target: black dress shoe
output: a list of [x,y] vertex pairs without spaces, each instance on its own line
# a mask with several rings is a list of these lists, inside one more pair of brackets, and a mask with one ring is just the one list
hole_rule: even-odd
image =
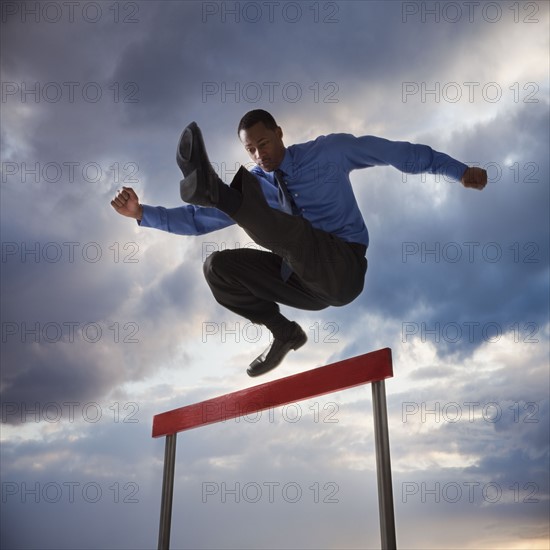
[[301,328],[297,323],[293,322],[288,338],[282,339],[275,338],[270,346],[259,356],[252,362],[247,370],[247,374],[252,377],[258,376],[267,372],[273,369],[279,365],[290,350],[297,350],[306,343],[307,337]]
[[200,206],[216,206],[219,199],[219,190],[218,186],[221,182],[211,165],[208,158],[201,132],[196,123],[192,122],[183,131],[179,141],[176,156],[177,162],[185,178],[180,181],[180,195],[183,201]]

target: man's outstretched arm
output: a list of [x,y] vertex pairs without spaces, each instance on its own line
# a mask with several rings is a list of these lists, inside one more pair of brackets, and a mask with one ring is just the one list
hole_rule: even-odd
[[167,208],[160,206],[141,205],[138,196],[132,188],[124,187],[111,202],[112,207],[120,214],[137,220],[140,226],[152,228],[180,235],[201,235],[227,227],[236,223],[223,212],[215,208],[205,208],[188,205],[172,208]]
[[342,153],[352,169],[373,166],[384,166],[391,165],[403,172],[412,174],[427,173],[438,174],[461,182],[464,186],[480,190],[484,188],[487,182],[487,172],[479,167],[470,167],[446,154],[435,150],[426,145],[397,141],[392,141],[374,136],[365,136],[357,137],[346,134],[341,136],[340,144]]

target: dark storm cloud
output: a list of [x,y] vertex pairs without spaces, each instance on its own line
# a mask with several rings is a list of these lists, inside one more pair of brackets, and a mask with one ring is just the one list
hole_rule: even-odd
[[[35,288],[29,281],[29,288],[24,291],[28,300],[19,306],[21,299],[10,300],[10,294],[17,296],[17,290],[13,285],[4,284],[6,299],[3,304],[2,327],[2,373],[5,384],[2,394],[4,401],[19,404],[56,402],[60,403],[65,399],[78,401],[96,398],[129,378],[140,378],[155,371],[163,360],[170,355],[173,347],[181,344],[189,330],[196,325],[195,312],[198,294],[194,286],[193,266],[181,264],[178,268],[162,277],[157,284],[144,290],[137,302],[131,285],[111,285],[117,278],[114,270],[103,280],[89,280],[87,285],[86,272],[94,272],[88,267],[83,269],[82,277],[78,277],[78,270],[68,281],[55,272],[50,276],[44,275],[44,267],[39,268],[45,285]],[[64,275],[68,273],[72,266],[64,265]],[[83,283],[88,290],[81,293]]]
[[[229,139],[233,137],[236,122],[245,111],[257,107],[273,109],[281,119],[299,105],[301,113],[312,111],[326,100],[330,91],[339,90],[335,97],[337,102],[351,99],[357,86],[365,87],[371,80],[378,90],[385,83],[393,88],[396,72],[405,80],[420,80],[424,76],[416,65],[410,74],[411,58],[422,52],[425,65],[431,73],[446,69],[456,58],[442,56],[437,45],[444,39],[451,52],[480,30],[476,26],[456,32],[456,25],[427,25],[427,31],[419,41],[415,25],[403,24],[400,3],[370,2],[367,11],[363,3],[343,2],[334,5],[338,11],[333,23],[312,23],[313,13],[311,6],[303,6],[303,16],[295,23],[286,22],[281,14],[273,15],[274,23],[268,23],[268,14],[258,23],[247,21],[246,15],[236,24],[232,16],[224,17],[221,8],[213,15],[207,15],[199,2],[167,2],[145,7],[149,25],[159,32],[131,32],[132,39],[114,55],[115,68],[111,80],[118,82],[136,82],[139,87],[139,108],[123,104],[127,125],[150,128],[171,124],[180,125],[189,118],[199,118],[204,126],[226,131]],[[285,99],[284,86],[296,82],[302,95],[299,104]],[[388,29],[400,28],[401,42],[389,43],[385,40]],[[316,51],[316,56],[309,56],[306,63],[296,50],[297,41],[301,44],[300,51]],[[485,26],[483,30],[488,41],[493,28]],[[315,82],[320,87],[321,96],[312,94]],[[367,110],[369,97],[365,97],[363,108]]]

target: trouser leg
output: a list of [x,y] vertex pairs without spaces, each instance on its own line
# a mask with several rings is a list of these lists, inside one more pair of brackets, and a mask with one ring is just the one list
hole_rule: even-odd
[[279,303],[306,310],[322,310],[330,304],[303,285],[294,273],[285,283],[280,276],[282,258],[270,252],[252,249],[239,249],[215,252],[208,257],[204,264],[204,273],[207,281],[217,302],[233,312],[246,318],[254,323],[263,324],[269,327],[279,314]]
[[272,208],[268,204],[255,177],[242,167],[230,186],[242,192],[242,206],[231,216],[254,241],[284,259],[291,267],[303,286],[330,305],[344,305],[357,297],[363,288],[367,264],[364,254],[364,247],[346,242],[331,234],[313,227],[309,221],[300,216],[294,216]]

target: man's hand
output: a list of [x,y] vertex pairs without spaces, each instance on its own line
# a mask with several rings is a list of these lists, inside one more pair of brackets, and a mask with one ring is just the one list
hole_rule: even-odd
[[112,207],[120,214],[124,216],[133,218],[139,221],[142,219],[143,208],[139,203],[138,197],[133,189],[129,187],[123,187],[122,189],[111,203]]
[[469,167],[464,173],[461,179],[462,184],[466,187],[481,190],[486,186],[487,182],[487,173],[484,169],[477,167]]

